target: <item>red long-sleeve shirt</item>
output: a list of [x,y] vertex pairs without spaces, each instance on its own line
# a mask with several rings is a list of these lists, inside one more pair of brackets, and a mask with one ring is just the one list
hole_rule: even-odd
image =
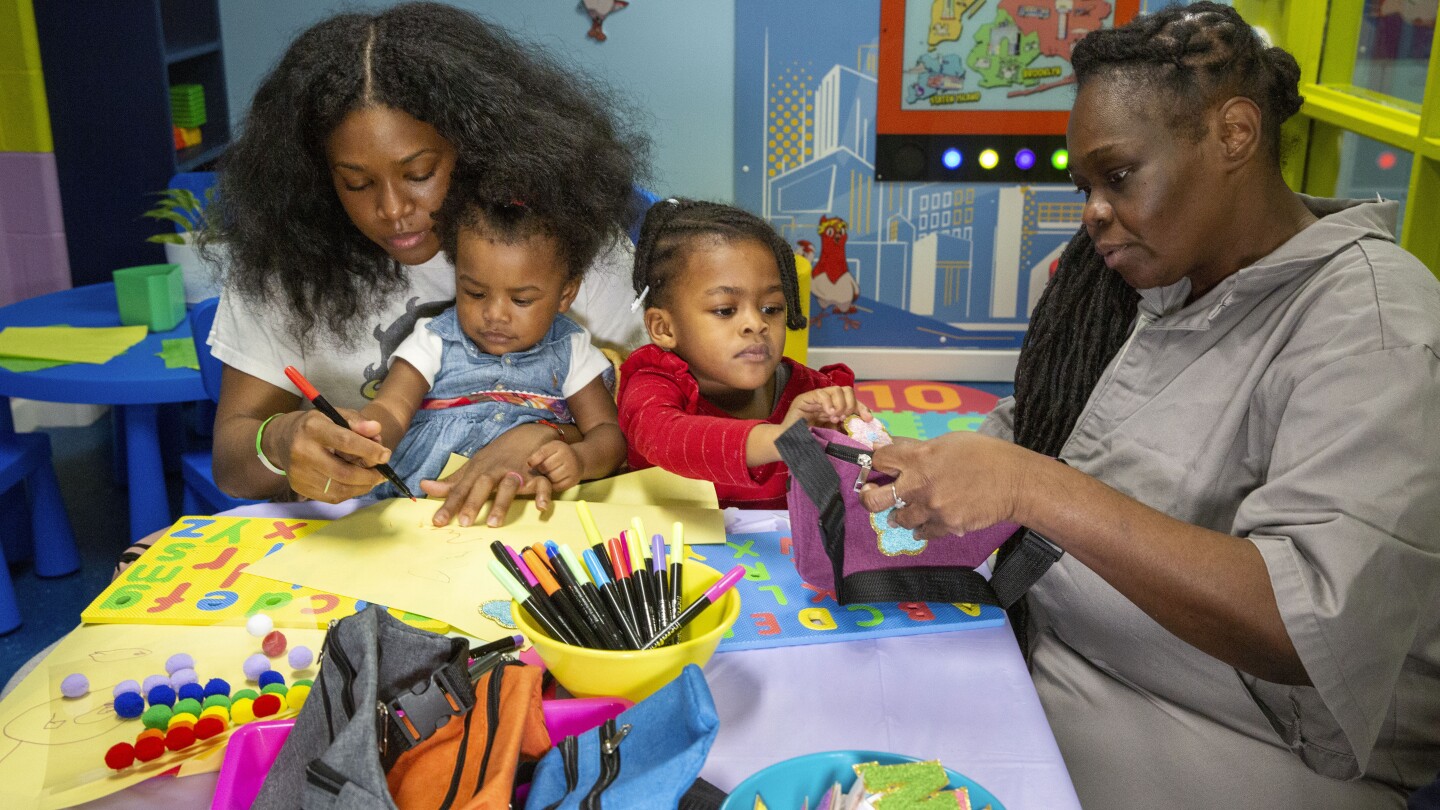
[[784,508],[789,471],[781,461],[752,468],[745,464],[747,435],[757,424],[781,424],[796,396],[811,390],[838,385],[854,385],[854,373],[842,364],[827,366],[817,371],[783,357],[790,378],[768,419],[736,419],[703,398],[685,360],[652,344],[637,349],[622,365],[618,405],[620,426],[629,444],[628,459],[631,470],[658,466],[682,476],[715,482],[719,505],[758,509]]

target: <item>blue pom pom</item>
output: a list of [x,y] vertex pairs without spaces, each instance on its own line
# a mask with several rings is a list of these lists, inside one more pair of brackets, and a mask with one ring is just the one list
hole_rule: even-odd
[[203,693],[205,697],[217,695],[229,696],[231,688],[228,682],[219,678],[213,678],[206,682],[203,689]]
[[262,690],[266,686],[273,684],[284,684],[285,680],[281,674],[273,670],[262,673],[259,677],[258,682]]
[[151,689],[147,696],[150,705],[160,705],[173,706],[176,701],[176,694],[174,689],[167,684],[162,684]]
[[145,702],[138,692],[125,692],[115,697],[113,705],[116,714],[123,718],[137,718],[145,711]]
[[178,689],[177,694],[179,699],[193,699],[199,701],[203,701],[205,695],[203,687],[196,683],[184,684]]

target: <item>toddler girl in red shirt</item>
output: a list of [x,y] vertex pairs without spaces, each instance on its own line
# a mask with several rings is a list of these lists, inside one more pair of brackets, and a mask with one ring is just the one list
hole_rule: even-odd
[[787,328],[803,328],[793,250],[766,222],[742,210],[711,202],[672,199],[656,203],[648,212],[636,248],[633,285],[645,307],[644,324],[653,343],[636,350],[622,366],[618,406],[620,425],[629,445],[628,458],[631,469],[659,466],[686,477],[714,481],[721,506],[748,508],[784,508],[788,471],[775,448],[775,439],[796,420],[833,427],[853,413],[869,420],[869,411],[856,400],[851,369],[839,364],[813,370],[781,355]]

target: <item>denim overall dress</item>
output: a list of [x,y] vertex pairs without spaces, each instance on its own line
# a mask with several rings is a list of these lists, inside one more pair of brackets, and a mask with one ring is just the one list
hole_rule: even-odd
[[[426,327],[444,340],[440,367],[431,389],[392,456],[391,467],[418,497],[420,480],[438,478],[451,452],[468,456],[517,425],[544,420],[568,422],[572,420],[562,391],[571,362],[571,336],[584,329],[564,315],[558,315],[542,340],[530,349],[497,356],[484,353],[463,333],[453,306],[432,320]],[[399,496],[395,487],[386,481],[373,492],[382,498]]]

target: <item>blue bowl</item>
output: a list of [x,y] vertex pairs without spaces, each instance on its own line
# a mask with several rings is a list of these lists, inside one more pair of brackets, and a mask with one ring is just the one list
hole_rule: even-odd
[[[896,764],[922,761],[917,758],[893,753],[855,750],[842,750],[802,755],[767,767],[747,778],[736,787],[722,805],[722,810],[753,810],[757,795],[762,798],[771,810],[798,810],[807,799],[813,809],[833,783],[839,782],[847,791],[856,779],[852,766],[864,763]],[[984,787],[956,771],[945,768],[950,778],[949,788],[967,787],[972,808],[980,810],[988,804],[994,810],[1004,810],[1004,806]]]

